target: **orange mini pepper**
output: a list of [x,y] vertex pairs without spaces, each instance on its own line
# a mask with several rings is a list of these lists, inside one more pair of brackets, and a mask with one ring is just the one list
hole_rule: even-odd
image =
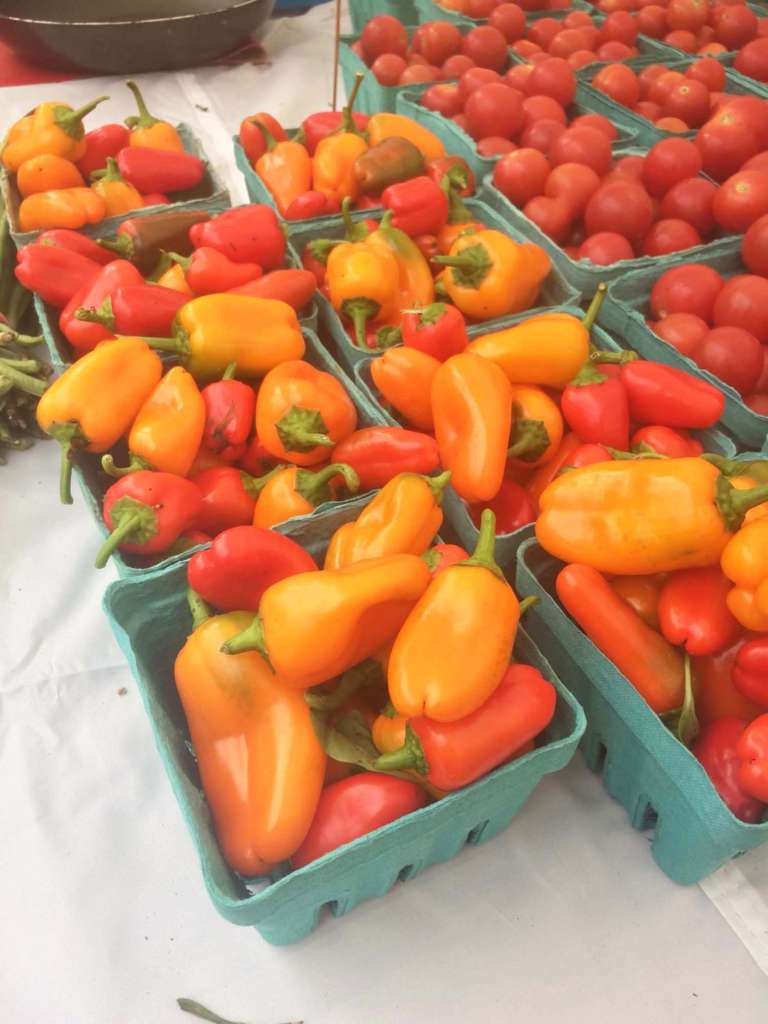
[[261,600],[258,615],[247,629],[224,644],[222,649],[233,655],[245,650],[258,650],[268,658],[276,674],[288,687],[307,688],[329,681],[374,654],[398,633],[409,613],[428,586],[431,575],[426,563],[416,555],[399,554],[387,557],[367,559],[362,563],[335,570],[301,573],[282,580],[267,589]]
[[125,119],[125,124],[130,128],[129,146],[143,147],[174,152],[184,152],[184,145],[176,128],[168,122],[154,117],[149,113],[142,95],[134,81],[127,81],[126,85],[133,94],[135,98],[138,110],[138,114]]
[[128,437],[130,460],[126,467],[117,467],[111,454],[102,456],[102,468],[110,476],[119,477],[143,469],[150,469],[186,477],[195,460],[202,439],[206,416],[204,400],[194,379],[184,368],[178,366],[170,369],[159,382],[140,409],[131,427]]
[[431,388],[436,373],[441,365],[440,361],[424,352],[412,347],[398,346],[386,350],[383,355],[372,360],[370,364],[370,373],[376,388],[397,413],[404,418],[408,425],[423,431],[431,431],[434,425],[431,398]]
[[458,238],[473,235],[479,232],[487,230],[487,226],[479,221],[474,221],[473,220],[454,223],[450,222],[441,229],[437,236],[437,246],[440,254],[445,255],[449,254],[452,246]]
[[355,521],[343,525],[333,534],[325,558],[325,569],[340,569],[368,559],[397,554],[421,555],[429,548],[443,521],[441,505],[443,490],[451,475],[445,472],[435,478],[409,473],[401,473],[391,479],[361,512]]
[[321,139],[316,146],[312,161],[312,188],[341,202],[346,198],[353,200],[358,197],[360,189],[355,167],[356,159],[369,148],[363,134],[358,131],[352,116],[352,109],[364,77],[363,73],[358,73],[346,106],[344,107],[339,130]]
[[53,154],[41,154],[27,160],[18,168],[16,182],[19,193],[24,197],[37,193],[53,190],[85,187],[85,180],[74,162]]
[[451,247],[449,255],[433,257],[432,262],[449,269],[444,278],[444,284],[449,297],[464,314],[477,320],[487,320],[523,311],[535,304],[541,285],[549,273],[550,261],[544,250],[532,243],[519,243],[497,230],[484,230],[474,234],[460,235]]
[[91,187],[105,202],[107,216],[117,216],[143,207],[144,203],[143,197],[135,187],[123,179],[115,159],[109,156],[105,173],[100,175],[97,171],[93,176],[95,180]]
[[574,451],[582,445],[580,438],[573,432],[568,432],[564,436],[557,450],[549,460],[537,467],[525,484],[525,488],[536,503],[546,487],[557,477],[561,470],[569,461]]
[[393,138],[405,139],[415,145],[422,155],[426,163],[443,158],[445,154],[445,148],[442,142],[435,134],[412,119],[403,115],[383,112],[374,115],[368,120],[367,129],[370,146],[374,146],[386,139]]
[[45,230],[53,228],[64,228],[77,229],[89,224],[97,223],[107,215],[107,209],[104,200],[89,188],[76,187],[64,189],[56,189],[33,194],[22,200],[18,211],[19,226],[22,231]]
[[328,449],[332,448],[355,430],[357,423],[357,411],[342,383],[332,374],[317,369],[307,362],[298,359],[285,362],[269,371],[262,381],[257,397],[255,418],[256,432],[261,443],[275,458],[303,466],[315,465],[326,458]]
[[359,479],[352,467],[342,463],[334,463],[314,472],[293,466],[285,468],[270,476],[260,491],[254,511],[253,525],[269,529],[296,516],[311,514],[321,504],[334,500],[333,483],[341,476],[348,493],[355,494],[359,489]]
[[665,573],[649,576],[616,576],[610,580],[611,587],[622,599],[628,603],[646,624],[654,629],[659,630],[659,621],[658,606],[662,588],[667,577]]
[[768,632],[768,517],[761,517],[743,526],[729,541],[722,552],[721,565],[724,574],[734,585],[727,596],[728,609],[741,625],[756,632]]
[[526,385],[512,385],[512,396],[514,420],[510,438],[510,447],[507,454],[512,465],[523,469],[537,467],[549,461],[557,452],[562,441],[564,428],[562,415],[556,402],[540,388]]
[[376,748],[380,754],[392,753],[402,748],[406,740],[406,727],[409,719],[405,716],[398,714],[391,704],[378,715],[371,727],[371,737]]
[[52,102],[42,102],[28,118],[24,118],[14,126],[2,151],[2,162],[7,171],[14,172],[28,159],[45,154],[51,154],[76,162],[85,152],[83,118],[99,104],[109,99],[104,95],[74,111],[69,105]]
[[451,722],[465,717],[481,706],[497,687],[509,665],[520,615],[520,604],[493,557],[495,541],[495,515],[487,508],[483,513],[477,545],[471,558],[451,566],[435,578],[406,620],[396,639],[389,659],[387,676],[390,700],[399,713],[408,717],[423,715],[440,722]]
[[245,876],[260,876],[287,858],[300,846],[312,822],[323,785],[326,757],[313,728],[309,708],[300,692],[287,687],[257,652],[230,657],[220,651],[223,644],[247,626],[253,617],[247,612],[234,612],[205,619],[198,612],[196,626],[175,660],[174,677],[195,752],[203,789],[213,817],[218,842],[228,865]]
[[376,251],[384,253],[390,252],[396,259],[399,273],[399,294],[396,301],[395,313],[400,314],[403,310],[430,305],[434,300],[434,279],[427,260],[413,240],[403,231],[391,225],[392,214],[389,210],[382,219],[377,229],[365,238],[365,244]]
[[273,197],[281,214],[285,215],[292,202],[312,188],[312,161],[306,148],[300,143],[292,140],[284,141],[276,141],[264,124],[258,121],[257,125],[264,135],[266,142],[266,152],[256,161],[255,170]]
[[489,501],[498,493],[504,476],[512,419],[512,388],[503,372],[492,362],[465,352],[452,357],[440,365],[434,377],[431,395],[435,429],[442,465],[452,471],[452,486],[459,496],[471,504]]
[[399,315],[400,289],[400,266],[392,252],[385,248],[370,246],[367,239],[361,242],[346,242],[334,246],[328,255],[326,269],[326,281],[332,306],[336,311],[349,318],[353,322],[356,345],[365,347],[367,322],[384,323],[393,321]]

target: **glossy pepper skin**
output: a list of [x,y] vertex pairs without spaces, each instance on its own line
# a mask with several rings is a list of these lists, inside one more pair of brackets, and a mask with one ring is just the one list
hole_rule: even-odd
[[[423,715],[438,722],[453,722],[474,712],[489,698],[501,681],[508,666],[519,620],[520,607],[516,597],[493,558],[495,535],[495,516],[486,509],[474,555],[468,561],[453,565],[434,579],[405,622],[396,638],[388,661],[387,676],[390,699],[398,713],[411,718]],[[461,616],[455,614],[455,608],[461,608]]]
[[333,463],[316,471],[312,471],[293,466],[285,468],[271,476],[260,492],[254,512],[253,525],[269,529],[296,516],[311,514],[320,505],[334,499],[333,483],[341,476],[348,493],[355,494],[359,489],[359,481],[355,472],[350,467],[340,463]]
[[257,297],[284,301],[298,312],[303,310],[311,302],[317,286],[315,275],[306,269],[285,268],[276,270],[252,280],[245,284],[227,290],[234,294],[242,294]]
[[205,422],[202,443],[205,448],[219,455],[226,461],[236,461],[251,434],[255,415],[256,395],[252,386],[234,379],[236,366],[232,363],[226,369],[221,379],[206,386],[201,392],[205,407]]
[[202,160],[192,154],[148,147],[130,146],[122,150],[117,156],[117,164],[123,179],[143,194],[156,193],[170,193],[192,189],[198,186],[202,180],[205,172],[205,166]]
[[534,305],[541,285],[549,273],[550,261],[543,249],[532,243],[519,244],[497,230],[485,230],[478,233],[457,238],[448,255],[435,257],[432,263],[449,268],[444,280],[446,289],[451,300],[464,314],[478,320],[486,320],[522,311]]
[[[218,250],[235,263],[256,263],[266,272],[280,267],[285,263],[286,241],[275,211],[265,204],[250,204],[236,209],[224,211],[213,218],[193,225],[189,230],[189,238],[194,248],[211,247]],[[185,252],[175,246],[167,246],[177,251]]]
[[365,331],[368,321],[381,323],[391,319],[398,313],[400,270],[397,259],[389,250],[372,248],[367,241],[362,242],[342,243],[332,249],[327,259],[326,280],[329,288],[331,304],[336,311],[353,320],[356,343],[363,348],[365,344]]
[[419,350],[402,346],[390,348],[370,362],[370,374],[376,388],[390,406],[406,421],[407,425],[421,431],[431,431],[434,426],[431,398],[431,388],[437,372],[441,364],[437,359]]
[[[712,464],[698,458],[613,461],[577,469],[553,480],[539,498],[540,515],[535,528],[538,541],[548,552],[567,562],[579,561],[607,573],[642,575],[716,564],[747,509],[767,498],[768,487],[747,491],[736,491]],[[669,508],[677,510],[674,519],[669,518]]]
[[138,108],[138,114],[128,118],[124,121],[130,130],[129,146],[155,149],[180,153],[184,152],[184,146],[177,130],[170,123],[154,117],[149,113],[142,95],[134,81],[127,81],[126,85],[133,94]]
[[[49,247],[58,248],[78,254],[102,266],[107,264],[115,258],[113,254],[107,251],[95,240],[75,230],[62,228],[63,229],[51,229],[40,234],[34,244]],[[20,253],[25,251],[30,246],[26,246]]]
[[110,317],[112,313],[111,300],[107,307],[107,302],[119,288],[127,286],[144,286],[144,281],[140,273],[133,264],[125,260],[114,260],[102,268],[99,273],[82,288],[73,295],[62,311],[59,320],[59,326],[66,339],[72,346],[78,356],[93,349],[98,343],[113,336],[113,330],[103,324],[97,314],[93,320],[76,315],[80,309]]
[[332,453],[333,461],[346,463],[355,470],[360,481],[360,491],[382,488],[400,473],[429,475],[437,471],[440,465],[439,454],[435,439],[431,435],[392,426],[378,426],[358,429],[338,443]]
[[604,445],[624,452],[629,448],[630,419],[628,397],[622,381],[606,374],[601,365],[588,362],[565,388],[561,396],[561,409],[569,427],[586,443]]
[[274,139],[278,141],[287,141],[288,136],[285,130],[273,116],[267,113],[261,112],[245,117],[239,126],[239,140],[252,166],[254,166],[257,161],[266,151],[267,140],[265,134],[261,129],[260,124],[265,126]]
[[367,126],[370,145],[373,147],[386,140],[395,139],[403,139],[412,143],[420,152],[426,164],[445,157],[445,147],[439,138],[433,133],[412,119],[402,115],[390,113],[378,113],[369,118]]
[[393,213],[392,226],[404,232],[412,238],[425,234],[437,234],[447,222],[449,206],[446,194],[431,177],[421,176],[389,186],[382,192],[382,205]]
[[289,221],[309,219],[315,217],[332,215],[339,212],[340,205],[338,198],[334,195],[313,189],[295,197],[285,211],[284,218]]
[[504,476],[509,438],[512,422],[512,388],[503,372],[492,362],[465,351],[441,364],[434,377],[431,395],[435,430],[442,465],[452,473],[452,485],[457,494],[471,504],[488,501],[498,493]]
[[200,494],[193,484],[181,477],[169,473],[140,470],[125,477],[110,486],[104,496],[103,517],[110,534],[101,547],[94,563],[96,568],[103,568],[117,547],[124,552],[146,555],[162,554],[186,531],[197,525],[201,502]]
[[191,481],[198,489],[202,497],[202,503],[198,518],[198,527],[214,536],[222,531],[235,527],[248,525],[252,523],[257,498],[270,473],[256,479],[237,467],[226,465],[208,467],[190,477]]
[[180,308],[187,302],[187,297],[178,291],[155,284],[141,284],[119,286],[114,293],[106,297],[98,308],[82,307],[74,312],[74,319],[90,323],[100,324],[111,334],[123,335],[172,337],[175,318]]
[[222,611],[244,610],[256,612],[264,592],[275,583],[289,576],[299,573],[315,571],[317,567],[309,553],[294,541],[277,532],[248,525],[242,525],[222,531],[212,542],[210,548],[196,553],[190,559],[187,574],[190,587],[206,601]]
[[346,105],[343,110],[338,130],[319,140],[315,146],[312,162],[312,188],[317,191],[339,202],[346,198],[356,199],[359,193],[359,184],[355,170],[355,163],[358,157],[367,151],[368,144],[364,136],[357,128],[352,116],[352,108],[364,78],[363,74],[358,74]]
[[688,436],[685,431],[678,430],[668,427],[654,424],[642,427],[634,432],[630,440],[632,450],[641,452],[652,451],[670,458],[677,458],[699,456],[703,451],[703,445],[697,440]]
[[659,621],[662,634],[672,644],[683,647],[690,655],[711,655],[720,653],[737,639],[741,632],[739,624],[729,611],[726,600],[730,584],[718,565],[699,568],[682,570],[671,575],[661,590],[658,607]]
[[534,521],[536,517],[535,504],[525,488],[511,478],[505,477],[496,496],[489,501],[468,507],[470,515],[477,528],[481,523],[482,511],[488,507],[495,514],[497,535],[509,534]]
[[427,801],[427,795],[418,783],[374,772],[364,772],[333,783],[325,788],[320,797],[312,824],[304,841],[291,858],[293,868],[298,869],[352,841],[423,807]]
[[410,719],[405,727],[405,744],[401,749],[378,759],[375,766],[383,770],[402,770],[413,768],[425,775],[428,782],[439,789],[450,792],[469,784],[505,762],[546,728],[553,718],[556,705],[556,690],[535,668],[521,663],[508,666],[497,687],[479,708],[462,718],[451,722],[437,722],[423,715]]
[[701,727],[708,725],[719,718],[734,717],[749,721],[761,714],[764,709],[744,695],[738,686],[735,667],[738,654],[751,640],[756,638],[754,634],[742,634],[737,641],[718,655],[694,658],[692,662],[695,704],[697,718]]
[[623,600],[627,602],[646,624],[657,630],[659,629],[659,599],[666,577],[662,574],[652,576],[617,576],[610,580],[611,587]]
[[768,804],[768,714],[763,714],[748,724],[737,742],[736,753],[741,763],[738,774],[738,783],[747,794],[764,804]]
[[721,566],[727,578],[733,585],[727,595],[727,603],[731,612],[743,627],[759,632],[768,632],[768,516],[746,523],[730,540],[722,553]]
[[599,444],[593,444],[581,444],[572,452],[563,465],[559,467],[558,472],[563,469],[578,468],[584,466],[597,464],[606,461],[610,461],[614,458],[609,449]]
[[127,213],[143,207],[144,203],[142,196],[138,189],[123,178],[114,158],[109,156],[105,173],[96,172],[97,177],[92,186],[92,190],[104,200],[107,216],[115,216]]
[[297,359],[284,362],[267,373],[262,382],[257,396],[255,422],[257,435],[264,446],[275,458],[291,462],[299,466],[312,466],[324,460],[330,448],[354,431],[357,424],[357,412],[342,383],[331,374],[317,369],[305,361]]
[[723,393],[712,385],[681,370],[645,360],[638,360],[622,366],[621,381],[628,395],[631,419],[639,424],[660,424],[675,428],[702,429],[713,425],[721,418],[725,401]]
[[45,154],[51,154],[75,161],[85,154],[83,118],[98,105],[109,98],[104,95],[75,110],[65,104],[46,102],[39,104],[25,126],[24,130],[11,131],[2,151],[2,164],[10,172],[16,172],[22,163],[33,157]]
[[496,363],[512,383],[529,384],[563,389],[578,373],[589,357],[589,326],[575,316],[564,314],[540,314],[512,327],[484,335],[470,342],[467,351]]
[[534,468],[550,460],[555,454],[561,444],[564,430],[563,418],[556,402],[541,388],[524,385],[512,385],[512,398],[514,418],[507,455],[510,466],[522,469]]
[[312,189],[312,162],[306,148],[297,141],[276,141],[263,124],[256,124],[263,131],[266,142],[266,149],[263,155],[256,160],[255,170],[273,197],[280,213],[284,216],[294,199]]
[[15,273],[17,279],[23,286],[39,295],[43,301],[60,309],[64,307],[75,293],[86,287],[100,273],[101,265],[76,252],[56,246],[36,243],[24,247],[18,252]]
[[188,474],[199,448],[203,432],[205,409],[203,400],[194,378],[181,367],[173,367],[162,378],[140,409],[131,427],[128,437],[130,461],[127,467],[116,467],[112,455],[103,455],[102,467],[109,476],[121,476],[142,469],[151,469],[184,477]]
[[[342,130],[344,118],[344,111],[324,111],[310,115],[304,119],[301,125],[301,132],[303,136],[303,143],[312,157],[315,153],[318,144],[325,138]],[[369,120],[369,115],[353,112],[351,116],[355,129],[361,133],[365,131]]]
[[679,651],[647,624],[627,602],[615,592],[604,576],[588,565],[570,564],[562,569],[556,579],[557,597],[567,612],[592,641],[614,664],[654,711],[661,714],[675,710],[682,705],[684,694],[684,661]]
[[310,712],[302,694],[286,687],[257,652],[230,657],[220,652],[221,645],[245,627],[251,617],[247,612],[238,611],[208,619],[194,629],[177,657],[174,668],[175,681],[187,721],[204,790],[223,855],[233,869],[246,876],[262,875],[294,853],[308,832],[321,794],[326,758],[312,727]]
[[19,226],[22,231],[31,231],[58,228],[74,229],[97,223],[108,214],[107,206],[103,198],[88,188],[74,187],[76,188],[56,189],[30,195],[21,202],[18,213]]
[[274,584],[263,594],[258,616],[247,629],[224,646],[232,656],[244,650],[256,649],[265,652],[276,673],[288,687],[308,688],[331,679],[376,653],[397,634],[412,608],[429,584],[430,572],[425,563],[415,555],[400,554],[373,559],[341,569],[299,574]]
[[423,156],[418,147],[408,140],[400,137],[393,137],[376,143],[370,142],[370,147],[355,160],[354,171],[358,185],[358,191],[364,195],[378,196],[390,185],[424,174],[425,164]]
[[468,342],[466,323],[460,311],[451,305],[435,302],[417,310],[405,312],[402,318],[401,328],[404,347],[417,349],[442,362],[466,349]]
[[26,161],[20,165],[16,175],[16,185],[22,197],[55,189],[65,189],[85,186],[85,182],[79,170],[73,162],[52,154],[41,154]]
[[113,123],[104,125],[85,134],[84,138],[85,146],[85,152],[77,161],[77,165],[84,178],[88,179],[92,172],[105,168],[108,157],[117,157],[120,151],[129,145],[129,132],[127,128],[120,124]]
[[154,348],[177,353],[197,380],[207,382],[218,379],[232,362],[237,365],[239,375],[248,380],[261,377],[283,362],[301,359],[306,348],[295,311],[284,302],[230,294],[214,294],[195,298],[181,307],[176,319],[174,339],[151,338]]
[[365,240],[366,244],[375,251],[385,254],[390,252],[396,259],[399,275],[399,293],[395,306],[395,311],[399,318],[400,311],[418,306],[429,306],[434,300],[434,281],[428,264],[414,242],[406,234],[391,223],[390,214],[386,213],[376,229],[371,232]]
[[218,250],[207,246],[198,247],[188,258],[174,253],[169,254],[184,270],[186,281],[195,295],[201,295],[229,291],[262,277],[262,267],[256,263],[235,263]]
[[692,752],[701,763],[718,794],[728,808],[737,818],[748,823],[758,823],[761,819],[765,804],[749,794],[743,787],[740,780],[741,759],[737,753],[738,745],[747,725],[745,721],[730,717],[716,720],[703,728],[691,748]]
[[210,220],[210,215],[202,211],[168,211],[129,218],[122,222],[114,239],[100,239],[99,244],[108,251],[131,262],[144,274],[150,274],[155,268],[164,252],[172,251],[186,255],[192,251],[193,243],[189,238],[192,227]]
[[738,650],[733,667],[733,682],[738,692],[755,704],[768,708],[768,638],[762,637],[745,642]]
[[435,477],[425,477],[409,473],[401,473],[388,482],[363,510],[355,521],[343,525],[333,534],[325,557],[325,569],[338,570],[368,559],[376,559],[395,554],[408,554],[421,555],[430,546],[443,521],[441,506],[442,492],[448,481],[448,473]]
[[37,405],[37,420],[40,427],[59,442],[62,455],[60,489],[61,501],[66,504],[72,504],[71,487],[72,451],[82,448],[98,455],[107,451],[127,432],[138,412],[159,381],[162,373],[162,365],[158,356],[140,338],[120,338],[103,344],[74,363],[47,389]]

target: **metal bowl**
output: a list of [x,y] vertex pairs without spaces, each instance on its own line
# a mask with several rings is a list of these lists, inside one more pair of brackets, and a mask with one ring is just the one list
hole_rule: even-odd
[[59,70],[111,74],[135,73],[183,68],[212,61],[259,39],[276,0],[21,0],[0,0],[0,36],[21,58],[36,65]]

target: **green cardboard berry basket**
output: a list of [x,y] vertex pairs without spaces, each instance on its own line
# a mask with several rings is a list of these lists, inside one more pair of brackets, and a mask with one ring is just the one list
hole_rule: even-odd
[[[206,162],[206,170],[202,181],[196,188],[171,194],[171,204],[143,207],[118,216],[108,217],[97,223],[81,228],[82,233],[91,237],[107,237],[115,234],[120,224],[127,219],[170,210],[202,210],[219,213],[231,205],[228,189],[208,162],[202,145],[189,126],[183,123],[176,126],[186,151]],[[8,213],[12,236],[18,249],[32,242],[43,232],[39,231],[21,232],[18,227],[18,211],[21,201],[15,182],[15,178],[3,170],[0,174],[0,190]]]
[[738,820],[722,802],[699,761],[670,732],[626,678],[567,615],[555,598],[554,580],[562,564],[547,554],[532,538],[524,541],[517,554],[516,590],[520,596],[537,596],[540,602],[526,613],[526,629],[547,654],[555,669],[586,712],[588,725],[580,745],[588,767],[601,774],[606,791],[623,805],[633,828],[653,831],[650,851],[661,870],[677,884],[695,884],[735,857],[768,841],[768,819],[761,824],[748,824]]
[[[279,946],[297,942],[315,929],[325,908],[340,917],[365,900],[385,895],[397,882],[412,879],[429,866],[453,858],[465,845],[483,843],[507,828],[545,774],[559,771],[570,761],[586,724],[580,707],[523,628],[519,629],[513,657],[536,667],[558,689],[555,716],[533,751],[498,769],[469,786],[354,841],[291,873],[279,868],[270,878],[245,879],[229,868],[219,850],[173,678],[174,659],[190,631],[191,621],[185,598],[186,564],[176,564],[157,570],[142,579],[121,580],[109,586],[104,599],[105,612],[134,675],[152,728],[156,745],[199,858],[205,886],[217,911],[233,924],[255,927],[266,941]],[[357,514],[355,502],[295,525],[290,536],[320,560],[334,530]]]
[[[470,516],[466,503],[450,485],[444,490],[443,505],[445,521],[440,531],[448,541],[458,544],[470,552],[474,550],[479,536],[478,529]],[[370,404],[378,406],[379,413],[389,425],[408,426],[400,421],[384,405],[371,378],[370,367],[373,357],[367,357],[354,365],[353,376],[361,392]],[[497,534],[495,554],[497,562],[510,578],[514,575],[517,552],[522,542],[531,535],[532,527],[527,524],[514,532]],[[705,450],[730,458],[736,454],[736,447],[731,438],[716,428],[691,432],[703,445]],[[621,351],[622,346],[601,326],[595,325],[591,332],[593,342],[600,351]],[[583,317],[583,310],[573,305],[564,305],[555,311],[569,313],[579,318]],[[507,319],[503,326],[513,326],[529,318],[530,313],[523,313]],[[471,333],[474,338],[486,333],[484,329],[473,328]]]
[[[549,254],[555,265],[574,289],[583,297],[590,297],[600,282],[611,282],[634,271],[650,271],[654,278],[672,265],[671,260],[681,258],[685,262],[709,262],[714,251],[739,252],[741,236],[728,236],[698,245],[671,255],[660,257],[643,256],[619,261],[607,266],[599,266],[587,260],[574,260],[494,186],[490,176],[483,180],[482,199],[505,218],[508,225],[543,247]],[[618,149],[617,156],[644,155],[648,151],[629,147]]]
[[741,446],[768,451],[768,417],[759,415],[747,406],[737,391],[707,371],[703,370],[659,337],[647,326],[645,318],[651,288],[662,272],[691,262],[704,262],[727,278],[746,272],[740,258],[740,238],[711,244],[704,250],[691,250],[657,261],[651,266],[646,265],[612,282],[599,316],[599,322],[622,339],[622,344],[637,351],[641,356],[687,371],[717,387],[725,395],[725,407],[721,422]]
[[[325,297],[318,291],[317,298],[321,334],[337,360],[346,370],[351,371],[356,363],[370,354],[353,344],[339,316]],[[577,294],[554,265],[542,287],[537,306],[524,315],[530,315],[550,307],[567,304],[577,298]],[[519,242],[528,240],[521,232],[511,229],[497,213],[479,198],[471,197],[464,201],[472,216],[492,228],[503,232]],[[344,223],[338,218],[336,223],[325,236],[320,235],[314,227],[292,230],[290,236],[292,244],[298,253],[302,253],[307,242],[321,237],[342,238],[344,234]],[[508,322],[508,316],[472,326],[470,333],[487,333]],[[371,211],[360,211],[361,216],[369,215]]]
[[[488,24],[488,19],[474,19],[455,11],[444,8],[432,0],[414,0],[419,22],[423,23],[436,20],[450,21],[466,27],[475,27]],[[528,24],[545,17],[563,18],[571,10],[591,11],[591,5],[583,0],[572,0],[568,10],[553,10],[525,11],[526,20]]]
[[724,57],[729,66],[729,78],[739,85],[742,90],[747,94],[754,95],[760,98],[768,99],[768,83],[761,82],[736,70],[733,64],[735,58],[735,54],[725,54]]
[[[398,94],[396,108],[398,113],[408,116],[433,132],[444,144],[447,152],[461,156],[466,160],[479,182],[492,173],[500,157],[484,157],[478,154],[475,140],[455,122],[436,111],[429,110],[420,103],[420,96],[426,90],[409,88]],[[618,133],[613,145],[622,147],[636,144],[636,126],[630,124],[630,119],[620,116],[620,110],[619,115],[609,117]],[[579,116],[597,112],[590,102],[591,98],[583,86],[578,85],[574,101],[568,108],[569,122]]]
[[417,23],[417,16],[416,7],[412,0],[349,0],[349,11],[351,18],[354,32],[360,34],[369,20],[378,15],[389,15],[397,18],[406,25],[411,25]]
[[[306,345],[305,359],[312,365],[339,378],[357,409],[359,426],[373,426],[385,421],[379,408],[362,395],[357,386],[336,363],[313,331],[303,328]],[[107,488],[116,481],[104,473],[101,467],[101,456],[79,451],[74,458],[73,471],[82,492],[89,511],[95,520],[102,538],[108,534],[102,515],[103,496]],[[154,560],[138,555],[116,551],[111,559],[121,577],[143,577],[151,572],[186,560],[195,548],[180,554]],[[128,459],[125,441],[112,448],[117,464],[122,464]],[[309,516],[300,518],[313,519],[323,514],[328,507],[337,503],[325,503]],[[282,532],[293,528],[290,521],[277,528]],[[95,556],[100,541],[95,540],[93,552]]]

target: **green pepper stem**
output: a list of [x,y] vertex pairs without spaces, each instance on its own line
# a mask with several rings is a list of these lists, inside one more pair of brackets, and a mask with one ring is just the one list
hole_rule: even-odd
[[81,137],[84,131],[82,123],[84,117],[99,105],[110,98],[107,96],[102,96],[74,110],[69,110],[64,107],[57,107],[55,115],[56,124],[66,133],[75,138]]
[[163,351],[180,355],[188,355],[188,349],[183,339],[177,336],[170,338],[148,337],[142,337],[142,339],[151,348],[159,351]]
[[597,318],[607,293],[607,284],[601,281],[598,285],[594,296],[582,321],[588,332],[590,332]]
[[129,80],[126,83],[127,88],[131,91],[135,99],[138,111],[138,117],[134,116],[126,119],[126,124],[132,128],[149,128],[156,124],[161,123],[161,119],[155,117],[149,113],[144,98],[137,85],[134,81]]
[[315,694],[309,690],[305,692],[305,701],[313,710],[327,712],[339,709],[346,701],[352,695],[360,689],[373,685],[379,684],[384,681],[383,671],[378,662],[369,659],[343,673],[336,688],[329,694]]
[[124,542],[141,522],[141,516],[138,512],[121,517],[119,524],[113,529],[100,548],[94,562],[95,568],[100,569],[104,568],[112,555],[120,544]]
[[353,107],[356,100],[365,76],[363,72],[356,72],[352,90],[345,106],[342,111],[341,126],[341,132],[355,134],[363,134],[358,131],[352,116]]
[[72,443],[68,440],[59,440],[60,448],[59,494],[61,503],[68,505],[74,504],[71,489],[71,479],[73,466],[72,459]]
[[354,330],[355,342],[358,347],[364,348],[366,341],[366,328],[368,320],[376,316],[380,310],[380,304],[374,300],[361,297],[361,298],[345,300],[341,306],[341,312],[351,319]]
[[530,595],[519,602],[519,615],[520,617],[528,611],[528,609],[538,604],[540,599],[534,595]]
[[343,463],[333,463],[315,472],[303,469],[299,469],[296,476],[295,490],[310,504],[315,507],[331,499],[330,483],[337,475],[341,475],[349,492],[355,494],[359,489],[360,483],[359,476],[351,466]]
[[188,605],[192,618],[193,630],[195,630],[211,617],[211,608],[198,593],[188,586],[186,595]]
[[478,539],[472,556],[468,559],[457,564],[461,566],[472,566],[485,568],[492,572],[502,580],[505,579],[503,572],[496,562],[494,556],[496,537],[496,515],[489,507],[482,510]]
[[271,152],[277,144],[277,141],[274,136],[266,126],[261,121],[252,121],[261,132],[264,138],[267,152]]
[[533,462],[540,458],[546,451],[550,443],[549,433],[543,421],[519,417],[515,421],[511,437],[512,443],[507,452],[507,458],[519,458],[526,462]]
[[101,461],[102,470],[109,476],[115,478],[120,478],[138,471],[151,469],[151,464],[145,459],[131,452],[128,465],[119,468],[115,463],[112,454],[107,454],[103,455]]
[[257,498],[267,483],[277,475],[289,468],[283,464],[279,464],[260,477],[256,477],[242,470],[240,475],[245,491],[253,498]]
[[405,741],[402,747],[397,750],[381,755],[374,761],[373,769],[380,772],[414,770],[423,775],[428,775],[429,765],[425,756],[420,739],[408,722],[405,729]]
[[120,172],[115,157],[107,157],[106,168],[92,172],[90,176],[93,180],[104,182],[121,182],[124,180]]
[[223,653],[233,655],[254,650],[260,653],[271,667],[266,646],[263,624],[261,617],[257,614],[252,621],[251,625],[225,642],[220,649]]
[[237,366],[236,362],[232,362],[227,365],[222,375],[221,380],[224,381],[235,379],[236,372]]
[[172,251],[168,251],[166,254],[173,262],[181,267],[184,271],[188,270],[193,258],[192,256],[187,257]]
[[602,363],[607,364],[619,365],[621,366],[637,360],[639,358],[636,352],[628,350],[618,352],[608,351],[601,351],[596,349],[590,352],[589,361],[596,364]]
[[424,476],[423,478],[431,490],[436,504],[441,506],[444,491],[450,480],[452,475],[450,470],[446,470],[437,476]]

